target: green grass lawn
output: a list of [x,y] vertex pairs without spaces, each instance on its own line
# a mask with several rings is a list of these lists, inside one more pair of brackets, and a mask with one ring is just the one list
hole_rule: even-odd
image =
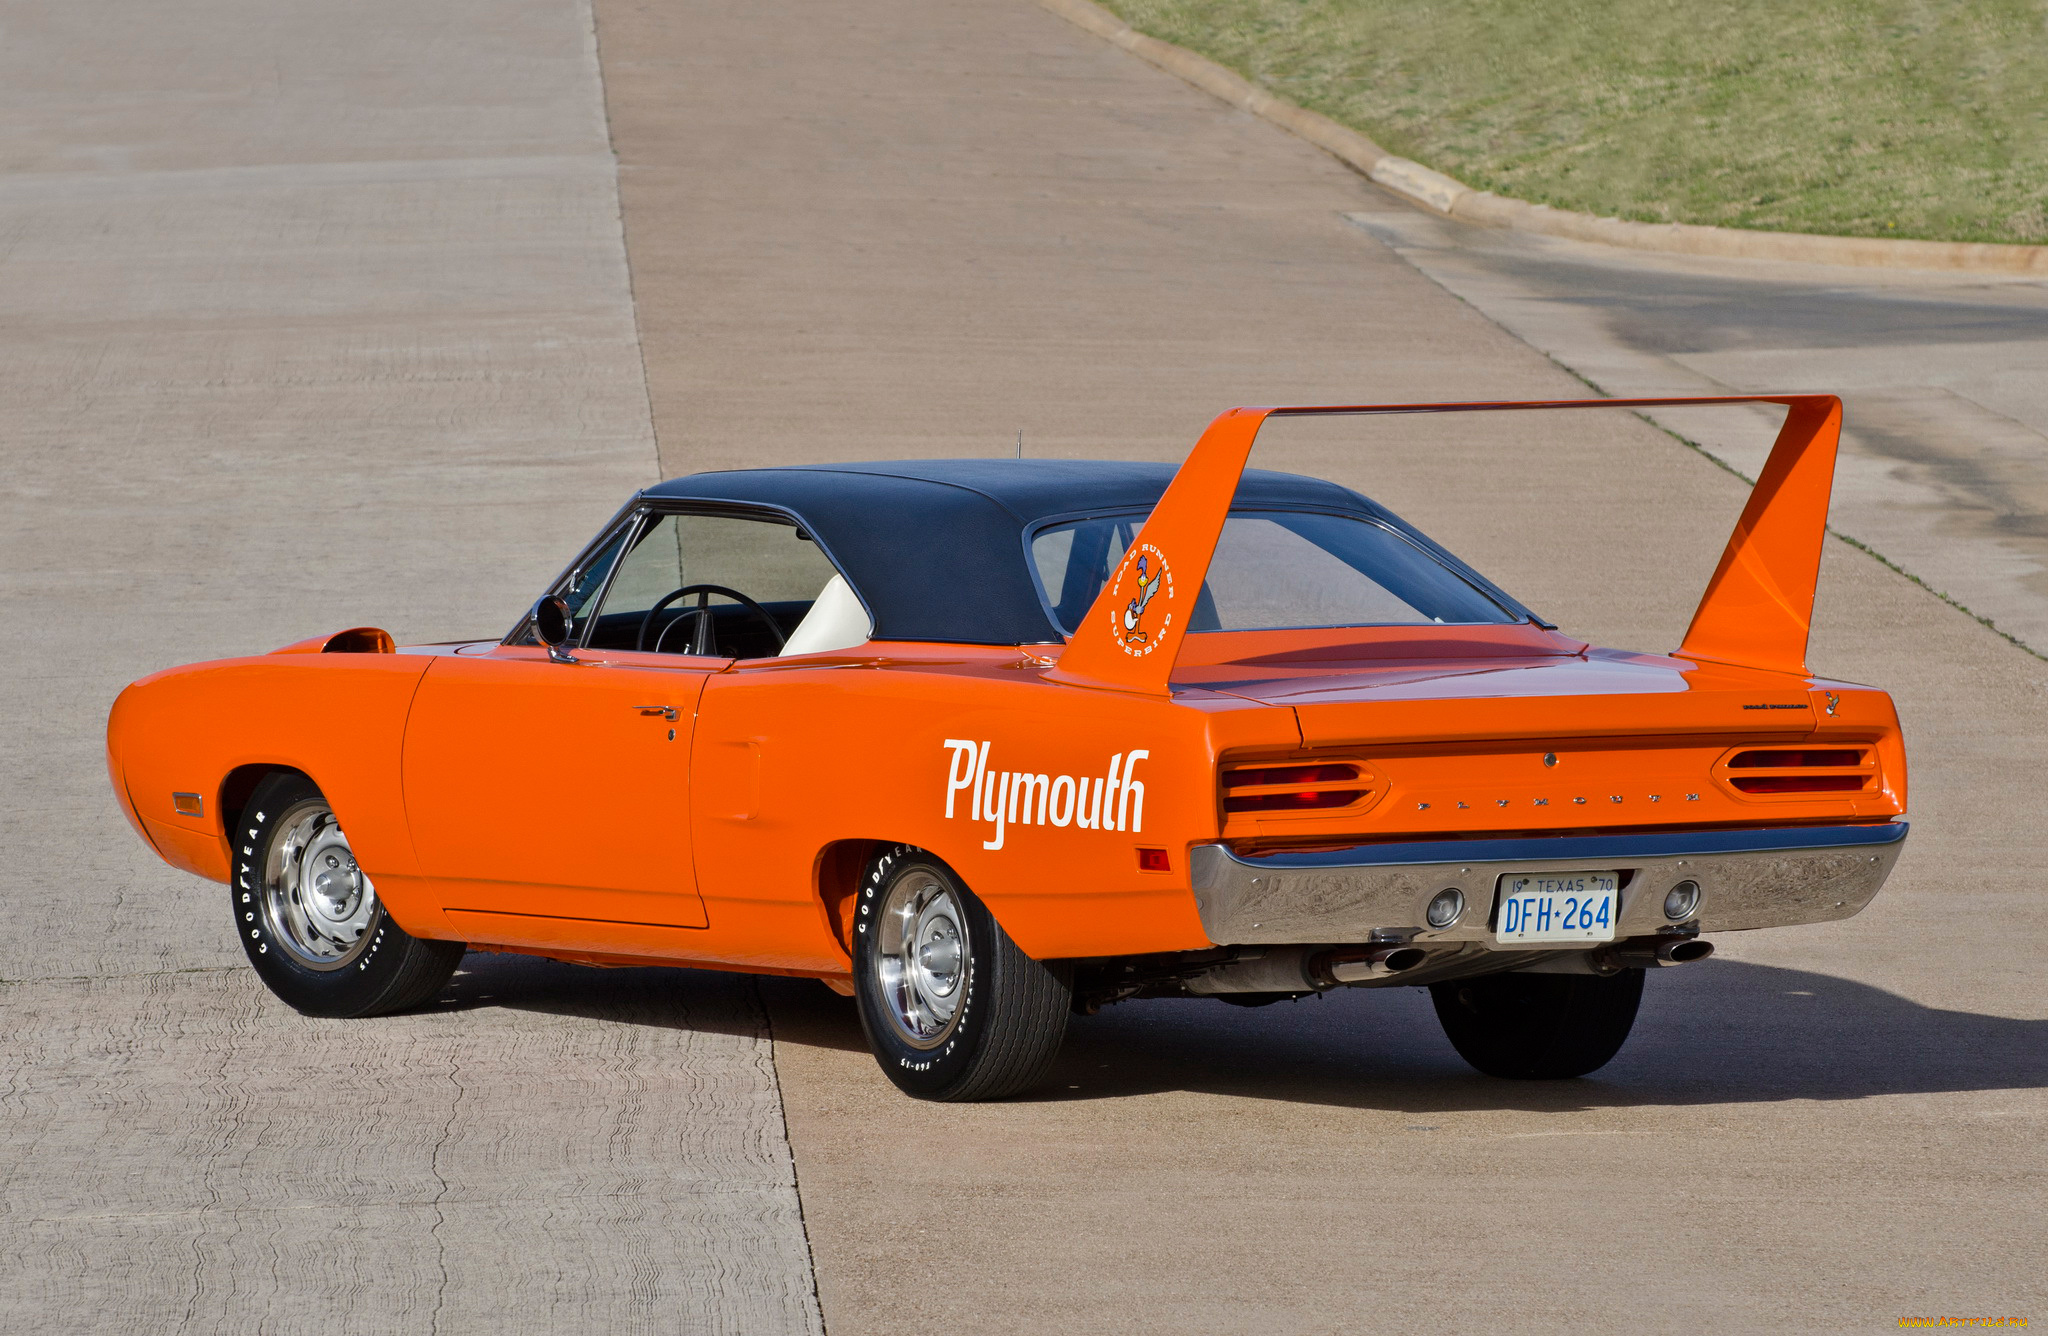
[[1521,0],[1105,0],[1136,29],[1195,50],[1280,94],[1364,132],[1389,149],[1480,188],[1557,207],[1629,218],[1808,232],[2002,242],[2048,242],[2048,0]]

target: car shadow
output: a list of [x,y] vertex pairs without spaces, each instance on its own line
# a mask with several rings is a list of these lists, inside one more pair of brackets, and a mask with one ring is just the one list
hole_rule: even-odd
[[[450,983],[422,1011],[455,1012],[493,1008],[630,1025],[761,1039],[770,1038],[770,1024],[759,977],[734,972],[668,967],[597,968],[533,956],[472,951],[466,955]],[[830,992],[817,982],[784,981],[832,998]],[[846,1047],[865,1050],[856,1021]]]
[[[1203,999],[1130,1001],[1074,1021],[1055,1070],[1025,1101],[1095,1100],[1177,1091],[1417,1113],[1504,1109],[1544,1112],[1664,1105],[1854,1099],[1883,1095],[2048,1087],[2048,1023],[1927,1007],[1881,988],[1808,971],[1719,960],[1651,974],[1635,1031],[1617,1059],[1589,1077],[1556,1082],[1513,1082],[1484,1077],[1466,1066],[1443,1037],[1425,989],[1357,989],[1247,1010]],[[853,1003],[813,981],[677,968],[595,969],[532,957],[471,953],[433,1010],[494,1007],[607,1022],[741,1036],[850,1052],[866,1050]]]
[[1044,1098],[1090,1098],[1174,1089],[1418,1113],[1486,1109],[1553,1111],[1664,1105],[1858,1099],[1877,1095],[2048,1087],[2048,1023],[1927,1007],[1883,989],[1813,972],[1736,962],[1714,961],[1651,975],[1635,1030],[1616,1060],[1587,1078],[1551,1082],[1513,1082],[1484,1077],[1466,1067],[1443,1037],[1425,989],[1360,990],[1239,1012],[1195,1001],[1154,1003],[1148,1011],[1114,1008],[1078,1023]]
[[[1052,1076],[1025,1101],[1089,1100],[1181,1091],[1418,1113],[1495,1109],[1558,1112],[1596,1108],[1862,1098],[1882,1095],[2048,1087],[2048,1023],[1927,1007],[1884,989],[1809,971],[1718,960],[1652,974],[1632,1038],[1613,1062],[1585,1079],[1520,1083],[1485,1077],[1466,1067],[1444,1038],[1424,988],[1356,989],[1248,1010],[1205,1000],[1130,1001],[1075,1020]],[[778,1040],[848,1049],[863,1047],[852,1003],[799,980],[763,981]]]

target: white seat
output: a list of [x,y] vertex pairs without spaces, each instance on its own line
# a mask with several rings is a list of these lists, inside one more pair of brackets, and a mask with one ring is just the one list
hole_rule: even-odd
[[778,657],[845,649],[864,644],[872,634],[872,623],[867,612],[844,578],[835,574],[822,589],[809,611],[789,637]]

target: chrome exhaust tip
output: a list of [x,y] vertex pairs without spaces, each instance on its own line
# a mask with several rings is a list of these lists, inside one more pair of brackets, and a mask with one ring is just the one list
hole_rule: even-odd
[[1694,937],[1669,937],[1630,939],[1594,953],[1613,968],[1650,968],[1680,965],[1706,959],[1715,953],[1714,943]]
[[1709,958],[1716,951],[1713,943],[1690,936],[1662,935],[1627,939],[1588,951],[1575,951],[1523,967],[1523,972],[1540,973],[1612,975],[1622,970],[1675,966]]
[[1412,946],[1393,946],[1377,949],[1365,954],[1325,957],[1322,963],[1322,972],[1338,984],[1353,983],[1388,977],[1411,970],[1423,962],[1427,954],[1423,949]]

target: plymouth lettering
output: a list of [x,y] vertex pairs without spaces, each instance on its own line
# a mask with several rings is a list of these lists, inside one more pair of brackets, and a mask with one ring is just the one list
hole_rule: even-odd
[[992,838],[983,839],[984,850],[1001,850],[1010,825],[1046,825],[1110,831],[1142,832],[1145,784],[1133,777],[1139,761],[1150,758],[1148,748],[1112,755],[1104,775],[1063,775],[994,769],[989,766],[990,741],[948,739],[941,744],[951,751],[944,813],[947,820],[959,817],[993,826]]

